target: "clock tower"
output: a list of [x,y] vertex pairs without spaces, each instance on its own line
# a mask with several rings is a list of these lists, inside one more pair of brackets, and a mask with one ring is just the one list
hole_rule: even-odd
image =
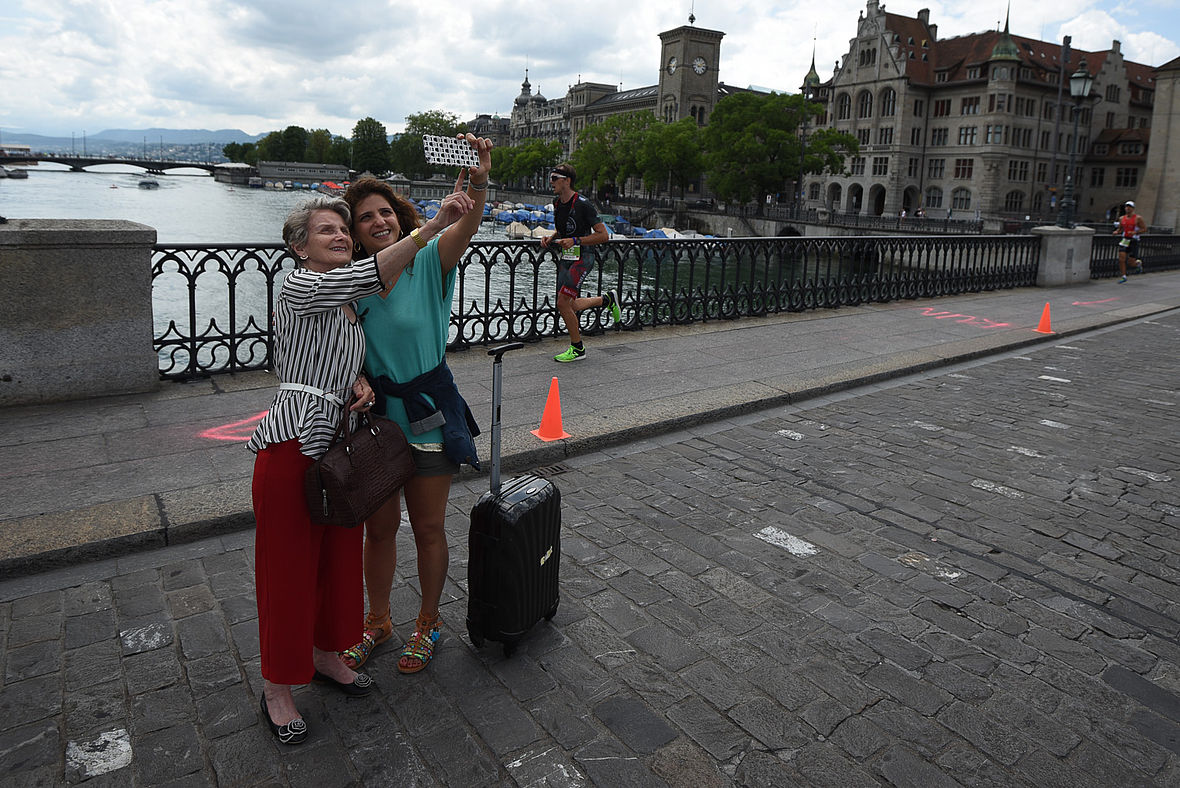
[[689,116],[703,127],[717,100],[720,45],[724,32],[699,28],[689,25],[661,33],[661,55],[657,104],[653,111],[664,122],[674,122]]

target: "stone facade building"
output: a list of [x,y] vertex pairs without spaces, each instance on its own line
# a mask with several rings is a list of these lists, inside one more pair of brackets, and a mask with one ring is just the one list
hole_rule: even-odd
[[[848,49],[825,82],[812,66],[802,88],[826,109],[813,125],[849,133],[858,139],[861,152],[847,162],[844,175],[808,175],[801,187],[802,206],[842,213],[889,216],[921,211],[932,217],[1055,220],[1064,189],[1077,112],[1078,130],[1073,184],[1078,221],[1100,221],[1117,214],[1127,198],[1156,206],[1157,216],[1145,214],[1154,225],[1175,226],[1180,199],[1179,152],[1168,147],[1180,98],[1180,58],[1157,69],[1124,59],[1118,40],[1106,51],[1088,52],[1012,34],[1009,28],[941,39],[925,8],[914,18],[886,12],[878,0],[867,0]],[[720,99],[741,90],[718,80],[722,32],[694,27],[691,23],[660,34],[659,84],[622,91],[610,84],[579,81],[558,99],[533,93],[527,72],[509,118],[494,120],[507,130],[506,145],[536,139],[560,141],[566,157],[573,153],[581,130],[616,114],[648,109],[667,123],[691,116],[703,127]],[[1083,61],[1095,79],[1090,98],[1075,105],[1069,94],[1069,77]],[[1151,147],[1152,127],[1160,124],[1158,151]]]
[[466,123],[467,131],[488,139],[492,141],[494,147],[504,147],[510,144],[510,120],[499,115],[481,114]]
[[567,157],[576,149],[578,136],[587,126],[599,123],[613,115],[649,109],[665,122],[674,122],[689,116],[704,126],[718,100],[725,96],[744,89],[726,85],[719,80],[720,45],[725,33],[696,27],[691,24],[660,33],[661,46],[658,84],[622,91],[616,85],[578,81],[561,98],[547,99],[539,91],[534,95],[526,72],[520,95],[515,98],[511,115],[509,144],[514,145],[528,139],[556,140],[560,142]]
[[1083,60],[1095,80],[1090,99],[1078,104],[1078,143],[1074,185],[1079,220],[1100,220],[1138,192],[1148,154],[1155,85],[1153,68],[1123,59],[1118,40],[1106,52],[1064,51],[1062,45],[1012,35],[1008,29],[940,39],[926,9],[913,18],[886,12],[877,0],[868,0],[848,49],[826,83],[809,74],[816,97],[826,108],[819,125],[852,134],[860,143],[860,153],[850,159],[845,175],[811,177],[804,184],[809,206],[850,213],[890,216],[922,210],[929,216],[1053,219],[1062,192],[1074,133],[1068,77]]
[[1180,232],[1180,57],[1157,68],[1152,132],[1157,142],[1148,152],[1145,174],[1139,191],[1138,210],[1153,227],[1172,228],[1174,232]]

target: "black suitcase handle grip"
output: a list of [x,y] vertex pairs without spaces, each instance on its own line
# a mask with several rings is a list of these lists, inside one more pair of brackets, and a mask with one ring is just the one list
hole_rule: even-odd
[[495,356],[494,363],[499,363],[504,353],[509,351],[524,348],[524,342],[513,342],[487,349],[487,354]]

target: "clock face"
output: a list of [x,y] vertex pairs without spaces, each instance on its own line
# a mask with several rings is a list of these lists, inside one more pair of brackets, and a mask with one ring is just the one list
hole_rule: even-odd
[[692,63],[692,67],[695,73],[699,75],[704,73],[707,65],[705,60],[701,57],[696,57]]
[[669,59],[666,69],[669,74],[673,74],[676,70],[678,66],[678,61],[676,57],[673,57]]

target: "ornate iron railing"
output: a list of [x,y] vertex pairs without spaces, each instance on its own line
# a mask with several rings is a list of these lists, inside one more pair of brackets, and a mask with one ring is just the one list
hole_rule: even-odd
[[[1139,253],[1144,271],[1172,270],[1180,267],[1180,236],[1170,235],[1147,235],[1140,238]],[[1111,278],[1119,275],[1118,263],[1119,239],[1108,231],[1106,227],[1094,236],[1091,253],[1090,272],[1091,279]]]
[[[699,239],[689,240],[635,239],[614,241],[593,249],[595,264],[582,290],[589,295],[616,289],[621,297],[622,329],[717,320],[1035,285],[1040,240],[1021,236],[896,237]],[[215,373],[267,368],[271,359],[273,302],[283,273],[293,267],[293,258],[278,244],[212,245],[157,245],[152,263],[157,347],[162,377],[187,378]],[[507,340],[535,341],[565,332],[556,309],[556,269],[554,258],[534,241],[474,241],[459,265],[449,342],[453,349]],[[599,310],[581,312],[581,331],[592,335],[608,328],[608,318]]]

